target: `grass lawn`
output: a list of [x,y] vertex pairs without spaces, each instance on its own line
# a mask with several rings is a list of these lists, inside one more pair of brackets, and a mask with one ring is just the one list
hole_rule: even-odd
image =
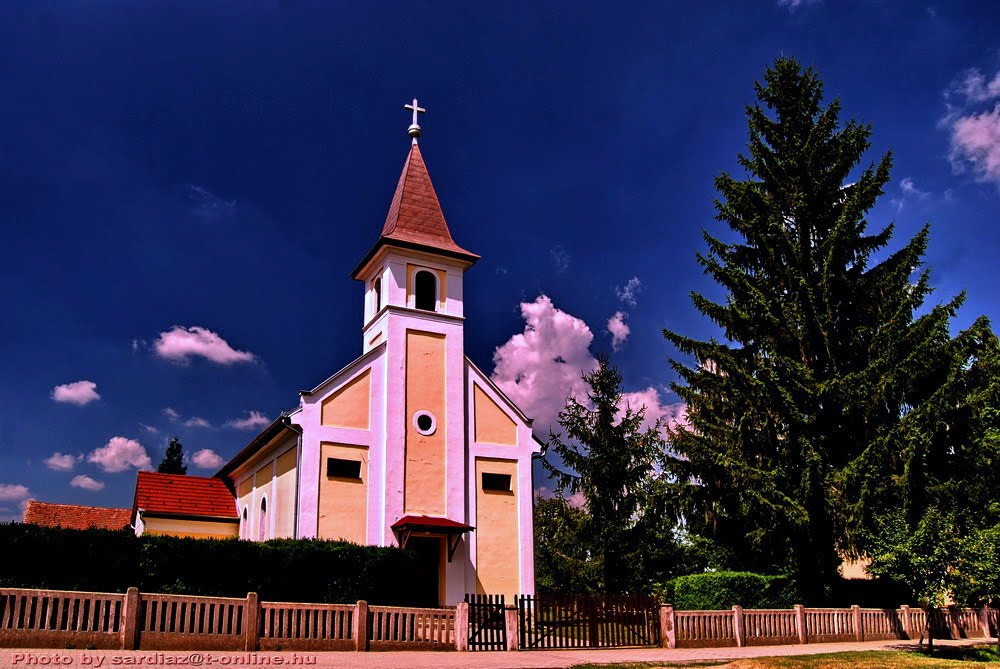
[[681,663],[665,665],[661,663],[630,663],[610,665],[590,664],[577,665],[572,669],[643,669],[679,667],[718,667],[727,669],[932,669],[951,667],[974,669],[1000,669],[1000,651],[995,644],[960,647],[937,647],[932,657],[917,652],[901,651],[871,651],[780,657],[765,657],[715,663]]

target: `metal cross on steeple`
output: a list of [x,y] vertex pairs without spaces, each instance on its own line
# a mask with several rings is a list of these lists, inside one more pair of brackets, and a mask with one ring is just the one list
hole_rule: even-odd
[[413,139],[413,143],[416,144],[418,139],[421,135],[422,131],[418,122],[418,113],[426,113],[426,109],[419,107],[417,99],[413,98],[412,104],[403,105],[405,109],[412,110],[412,123],[408,129],[408,133]]

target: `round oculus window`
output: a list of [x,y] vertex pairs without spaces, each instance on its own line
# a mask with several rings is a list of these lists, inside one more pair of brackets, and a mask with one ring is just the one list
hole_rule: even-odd
[[434,417],[431,413],[424,411],[416,413],[413,418],[413,424],[419,433],[426,436],[434,433],[436,429],[436,421]]

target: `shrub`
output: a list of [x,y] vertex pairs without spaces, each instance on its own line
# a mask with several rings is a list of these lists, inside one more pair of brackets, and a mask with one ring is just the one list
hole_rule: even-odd
[[235,540],[192,539],[167,536],[136,536],[131,531],[75,530],[11,523],[0,525],[0,587],[13,587],[114,592],[123,592],[132,585],[141,591],[208,596],[242,597],[256,591],[262,600],[349,603],[362,599],[376,604],[422,605],[416,562],[411,553],[390,547],[361,546],[339,541],[279,539],[261,543]]
[[661,585],[657,593],[662,601],[671,603],[679,610],[722,610],[737,605],[747,608],[790,608],[798,602],[798,592],[791,578],[783,575],[764,575],[748,572],[708,572],[677,577]]

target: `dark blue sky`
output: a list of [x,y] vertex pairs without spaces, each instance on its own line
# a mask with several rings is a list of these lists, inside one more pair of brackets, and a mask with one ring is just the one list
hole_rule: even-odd
[[[692,288],[716,294],[694,261],[703,226],[718,231],[713,219],[713,176],[732,168],[745,142],[744,106],[767,63],[782,53],[818,67],[830,97],[841,96],[845,112],[875,125],[873,160],[890,147],[895,154],[894,182],[872,216],[873,224],[898,223],[898,240],[933,222],[929,263],[940,300],[966,288],[970,297],[955,326],[997,314],[998,191],[1000,139],[987,123],[1000,89],[989,85],[998,69],[1000,6],[994,2],[747,0],[691,3],[441,2],[6,2],[0,5],[0,310],[0,517],[14,516],[23,498],[110,505],[130,505],[135,468],[112,473],[88,456],[117,436],[139,441],[155,465],[169,436],[179,435],[189,453],[206,448],[230,457],[254,432],[224,426],[257,410],[270,418],[297,403],[297,390],[313,386],[361,352],[362,294],[348,274],[377,236],[408,147],[404,103],[416,94],[427,109],[421,146],[453,234],[460,244],[484,257],[466,276],[467,351],[488,372],[496,348],[525,328],[518,305],[546,294],[558,308],[586,322],[595,334],[593,351],[612,345],[604,324],[616,310],[627,310],[631,335],[615,356],[630,389],[664,388],[672,379],[660,330],[665,324],[697,336],[713,332],[687,299]],[[174,326],[207,328],[256,361],[225,366],[200,358],[179,365],[156,355],[155,340]],[[56,385],[92,380],[101,399],[80,406],[52,399]],[[623,304],[615,292],[635,276],[645,285],[634,306]],[[80,474],[106,485],[97,491],[69,485]],[[43,462],[55,452],[71,456],[57,472]],[[958,131],[961,119],[984,122]],[[202,417],[211,428],[183,425]]]

